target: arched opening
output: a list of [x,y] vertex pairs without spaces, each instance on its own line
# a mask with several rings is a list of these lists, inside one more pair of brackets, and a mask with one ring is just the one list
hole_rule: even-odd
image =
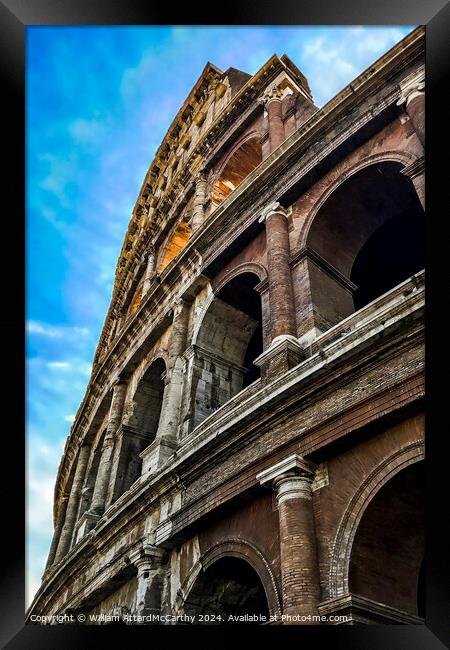
[[135,292],[135,293],[130,303],[128,314],[132,314],[136,312],[138,309],[142,300],[143,288],[143,281],[142,281]]
[[133,399],[133,407],[132,414],[128,421],[129,425],[135,427],[138,432],[146,436],[150,441],[154,439],[157,431],[160,415],[164,390],[164,385],[163,376],[166,370],[166,366],[163,359],[159,358],[152,362],[142,377],[134,394]]
[[210,305],[204,317],[196,340],[194,365],[195,369],[193,380],[194,422],[195,426],[243,389],[260,377],[260,369],[252,362],[263,352],[261,297],[254,287],[261,281],[255,273],[245,272],[230,280],[218,293]]
[[424,249],[424,220],[418,210],[409,210],[396,215],[380,227],[366,242],[356,257],[351,272],[350,278],[357,288],[353,294],[354,305],[356,310],[363,307],[424,268],[425,264]]
[[191,234],[191,229],[188,220],[183,219],[177,226],[165,246],[164,253],[158,268],[158,273],[162,272],[174,258],[178,255],[188,242]]
[[255,137],[245,141],[229,158],[221,171],[213,189],[211,198],[213,206],[217,206],[262,162],[262,149],[259,137]]
[[[195,617],[194,624],[227,624],[248,623],[258,624],[269,620],[269,610],[264,587],[257,573],[249,563],[242,559],[233,557],[225,557],[218,560],[205,570],[200,573],[186,600],[183,614]],[[237,617],[259,617],[259,620],[239,620]]]
[[390,606],[414,615],[423,615],[424,589],[423,578],[420,578],[424,555],[424,462],[419,462],[409,466],[398,473],[379,490],[368,505],[362,517],[355,535],[350,558],[349,575],[349,588],[350,592]]
[[324,331],[358,309],[382,295],[425,267],[425,245],[424,212],[411,180],[401,173],[402,166],[399,162],[387,161],[368,166],[353,175],[343,183],[331,194],[318,211],[310,228],[307,239],[307,247],[312,253],[308,261],[311,294],[317,326]]
[[165,362],[160,357],[152,363],[144,374],[133,397],[132,408],[130,413],[124,419],[125,428],[123,432],[122,446],[116,481],[116,498],[133,484],[141,474],[142,462],[139,454],[155,439],[160,418],[164,391],[164,383],[163,376],[166,370]]

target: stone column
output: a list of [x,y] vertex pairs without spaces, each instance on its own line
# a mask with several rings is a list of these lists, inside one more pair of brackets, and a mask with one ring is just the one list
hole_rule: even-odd
[[400,83],[402,94],[396,105],[402,105],[410,120],[422,145],[425,146],[425,95],[424,91],[425,85],[425,80],[424,67],[420,69]]
[[173,329],[171,335],[169,346],[169,368],[168,370],[169,380],[167,388],[168,393],[164,411],[161,418],[160,425],[158,429],[157,437],[163,436],[176,438],[178,429],[180,408],[183,384],[184,360],[183,355],[186,349],[190,304],[182,299],[175,304],[173,312]]
[[270,153],[276,149],[285,139],[285,135],[284,124],[282,114],[282,92],[278,87],[274,86],[262,96],[261,101],[264,105],[268,115],[269,138],[270,148]]
[[69,496],[65,496],[62,500],[58,515],[57,521],[55,527],[53,537],[44,571],[44,575],[46,574],[54,562],[55,556],[59,542],[61,533],[63,526],[65,518]]
[[195,192],[193,204],[192,231],[193,233],[203,224],[204,218],[204,213],[206,198],[206,189],[207,181],[205,172],[200,172],[195,181]]
[[90,453],[90,446],[84,443],[79,449],[75,473],[66,509],[65,518],[54,559],[55,564],[67,554],[70,549],[77,515],[81,491],[85,478],[86,470]]
[[109,413],[109,417],[101,454],[90,510],[90,514],[100,517],[104,511],[107,497],[113,454],[116,432],[121,423],[126,392],[127,388],[127,382],[123,379],[119,379],[113,388],[113,395]]
[[261,218],[266,223],[266,234],[268,265],[269,291],[269,300],[271,320],[271,336],[272,342],[277,336],[288,335],[295,336],[296,332],[294,301],[291,273],[289,264],[290,252],[288,222],[288,211],[277,202],[272,204],[265,209]]
[[159,423],[155,439],[142,454],[143,462],[143,472],[155,469],[163,464],[178,446],[178,430],[180,422],[180,415],[183,387],[185,360],[183,355],[186,350],[190,303],[181,298],[173,307],[173,322],[172,331],[169,343],[169,360],[167,372],[165,379],[165,388]]
[[[257,478],[261,484],[271,485],[275,491],[279,515],[283,614],[292,617],[317,615],[317,607],[320,601],[320,587],[311,485],[314,478],[315,467],[298,455],[294,454],[284,460],[258,474]],[[312,621],[293,619],[284,621],[287,623],[316,624]]]
[[144,296],[148,291],[154,274],[155,268],[155,251],[153,246],[151,246],[148,251],[147,256],[147,264],[144,276],[143,287],[142,292]]
[[[296,337],[296,324],[294,298],[290,265],[290,255],[288,221],[288,211],[277,202],[273,202],[264,211],[259,221],[265,221],[266,227],[266,241],[268,264],[268,270],[271,344],[269,350],[265,352],[254,362],[261,366],[263,376],[266,368],[271,367],[270,375],[274,376],[297,364],[304,355]],[[279,358],[275,363],[274,355]],[[281,357],[278,355],[282,348]]]
[[[138,580],[136,604],[136,609],[135,614],[139,616],[145,616],[160,615],[162,607],[162,595],[164,575],[162,566],[165,555],[164,550],[150,544],[145,544],[139,549],[130,555],[130,560],[137,568],[138,572],[137,576]],[[157,617],[152,621],[143,621],[142,624],[161,624]]]

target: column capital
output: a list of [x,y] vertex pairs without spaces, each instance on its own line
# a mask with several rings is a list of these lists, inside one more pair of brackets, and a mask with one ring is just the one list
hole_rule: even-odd
[[264,222],[273,214],[280,214],[285,217],[288,218],[290,214],[290,208],[285,208],[277,201],[270,204],[263,210],[259,219],[260,223]]
[[122,387],[127,385],[129,378],[130,377],[126,374],[120,374],[113,382],[111,385],[111,390],[113,390],[117,387]]
[[190,303],[186,298],[181,297],[177,299],[176,299],[172,307],[172,314],[173,320],[177,319],[184,310],[184,309],[188,307]]
[[161,564],[165,555],[165,550],[152,544],[144,543],[141,547],[134,551],[129,556],[130,562],[137,567],[140,572],[153,569],[158,568]]
[[405,106],[416,96],[424,93],[425,85],[425,71],[424,67],[421,67],[411,75],[402,80],[399,85],[400,85],[401,95],[397,103],[398,106],[405,104]]
[[425,161],[423,156],[403,168],[400,172],[412,179],[424,173],[425,171]]
[[315,475],[316,466],[302,457],[296,454],[292,454],[283,460],[257,474],[256,477],[262,485],[269,484],[275,489],[278,506],[284,501],[291,499],[312,499],[312,485]]
[[80,441],[77,443],[77,447],[78,451],[81,451],[82,447],[84,449],[90,449],[91,445],[85,438],[84,439]]
[[195,178],[195,182],[196,186],[202,183],[206,183],[208,174],[204,168],[201,168],[197,173]]
[[273,85],[273,86],[266,90],[263,94],[258,101],[264,105],[266,105],[274,101],[281,101],[283,94],[282,90],[277,85]]

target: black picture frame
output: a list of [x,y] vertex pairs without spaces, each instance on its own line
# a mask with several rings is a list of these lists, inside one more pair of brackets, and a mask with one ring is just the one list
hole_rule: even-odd
[[[448,102],[445,98],[450,60],[450,5],[443,0],[384,0],[373,3],[345,0],[332,4],[327,0],[317,0],[298,3],[293,0],[230,2],[215,7],[192,3],[174,7],[137,0],[4,0],[0,4],[0,62],[2,79],[4,116],[3,233],[3,315],[1,321],[5,356],[2,387],[3,401],[3,433],[2,514],[4,550],[0,583],[0,643],[7,648],[83,649],[96,647],[98,643],[114,641],[117,646],[138,633],[143,643],[155,643],[155,633],[170,643],[211,632],[225,642],[235,642],[241,635],[241,629],[166,627],[157,629],[144,627],[106,628],[71,626],[25,626],[25,553],[24,490],[25,415],[21,400],[26,388],[26,379],[22,370],[24,306],[25,232],[25,195],[24,191],[25,147],[25,30],[30,25],[132,25],[136,24],[247,25],[272,24],[323,25],[426,25],[426,128],[427,146],[426,167],[428,224],[427,239],[427,458],[426,465],[427,481],[426,626],[312,626],[251,628],[252,640],[260,637],[269,643],[288,637],[296,643],[327,643],[336,648],[365,650],[427,649],[450,647],[448,544],[445,528],[447,513],[447,457],[445,453],[447,394],[445,371],[450,365],[445,357],[447,332],[445,302],[438,299],[445,292],[447,240],[442,232],[448,220],[446,189],[448,163],[445,136],[448,132]],[[442,278],[443,293],[438,288]],[[10,204],[5,206],[5,194]]]

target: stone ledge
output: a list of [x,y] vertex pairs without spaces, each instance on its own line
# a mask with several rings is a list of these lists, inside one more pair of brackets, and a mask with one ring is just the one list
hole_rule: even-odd
[[320,615],[331,616],[348,616],[347,622],[341,621],[329,622],[334,625],[353,624],[415,624],[413,625],[425,624],[424,619],[407,612],[356,594],[349,594],[325,601],[319,604],[318,609]]

